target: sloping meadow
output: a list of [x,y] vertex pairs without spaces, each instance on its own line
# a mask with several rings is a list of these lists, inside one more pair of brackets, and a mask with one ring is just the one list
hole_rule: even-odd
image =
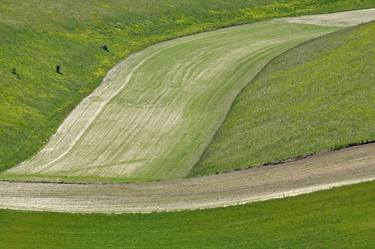
[[72,112],[49,142],[37,156],[5,172],[6,174],[29,175],[36,177],[76,177],[109,178],[117,177],[126,180],[150,180],[180,178],[187,176],[227,114],[228,110],[239,92],[271,59],[289,49],[309,39],[337,30],[337,28],[311,25],[283,23],[271,21],[220,30],[187,37],[159,44],[132,55],[109,74],[108,80],[97,89]]
[[[151,1],[104,1],[98,0],[85,3],[69,0],[50,1],[46,0],[31,1],[27,0],[2,0],[0,7],[0,171],[8,168],[32,156],[42,147],[72,109],[86,96],[96,88],[110,67],[130,53],[166,39],[235,24],[252,22],[279,16],[295,15],[374,7],[374,1],[318,1],[314,0],[296,1],[244,1],[240,0],[230,1],[158,1],[158,5]],[[56,73],[57,64],[62,74]],[[107,45],[107,52],[103,45]]]
[[235,101],[227,118],[204,153],[201,159],[193,169],[191,175],[202,175],[282,161],[289,159],[303,156],[321,151],[337,149],[354,144],[366,143],[375,140],[375,70],[375,23],[373,22],[322,37],[293,49],[272,61],[258,76],[254,81],[245,88]]

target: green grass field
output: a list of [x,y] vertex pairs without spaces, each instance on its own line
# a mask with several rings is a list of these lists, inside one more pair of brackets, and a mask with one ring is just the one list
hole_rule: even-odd
[[204,33],[164,43],[158,44],[128,58],[120,68],[109,84],[102,85],[70,115],[56,134],[35,158],[5,172],[5,174],[14,174],[38,176],[101,177],[121,177],[130,180],[154,180],[186,177],[224,119],[234,99],[240,91],[272,58],[305,41],[339,29],[335,27],[295,24],[271,21]]
[[250,248],[254,249],[261,248],[267,249],[274,248],[305,248],[324,249],[341,248],[372,249],[375,243],[375,223],[374,200],[375,183],[367,183],[303,196],[234,207],[190,212],[126,215],[90,215],[0,211],[0,249],[43,249],[48,248],[59,249],[104,248],[108,249],[117,248],[162,248],[214,248]]
[[[0,7],[0,86],[0,170],[6,169],[32,156],[42,147],[72,109],[86,96],[96,88],[110,67],[129,54],[152,44],[175,37],[236,24],[253,22],[274,17],[375,7],[375,3],[371,0],[320,1],[316,0],[293,1],[279,0],[265,0],[203,1],[199,0],[185,1],[162,0],[156,4],[152,1],[91,1],[89,5],[78,1],[66,0],[51,1],[45,0],[32,1],[28,0],[2,0]],[[55,74],[55,65],[61,65],[63,75]],[[110,53],[99,48],[102,44],[108,44]],[[12,68],[16,69],[16,74],[12,74]]]
[[320,38],[291,50],[274,60],[258,75],[257,79],[247,86],[236,99],[226,120],[216,134],[212,142],[207,148],[201,159],[193,168],[191,175],[202,175],[276,162],[298,157],[321,151],[341,148],[349,145],[375,140],[375,70],[375,22],[358,27],[345,30]]
[[[142,1],[94,0],[89,4],[71,0],[50,1],[46,0],[1,0],[0,8],[0,171],[7,169],[37,153],[73,108],[97,87],[109,68],[129,54],[161,41],[185,35],[236,24],[249,23],[274,17],[375,7],[374,0],[244,0],[223,1],[181,0]],[[374,105],[375,23],[325,37],[295,49],[278,58],[265,69],[254,82],[243,91],[223,125],[191,174],[202,175],[276,161],[374,139]],[[0,210],[0,249],[85,248],[313,248],[373,248],[375,241],[374,183],[366,183],[297,197],[233,207],[199,211],[128,215],[66,214],[27,212]],[[63,75],[54,73],[56,64],[62,65]],[[108,44],[110,53],[100,48],[101,44]],[[17,74],[11,74],[12,68],[16,68]]]

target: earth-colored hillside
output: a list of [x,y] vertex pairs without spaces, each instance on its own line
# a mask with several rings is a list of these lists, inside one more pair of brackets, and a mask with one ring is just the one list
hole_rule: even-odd
[[[130,53],[141,49],[154,43],[179,36],[235,24],[252,22],[274,17],[375,7],[375,3],[371,0],[354,1],[350,0],[339,1],[293,0],[240,0],[226,1],[208,0],[179,1],[163,0],[155,4],[155,1],[106,1],[98,0],[87,2],[68,0],[51,1],[47,0],[2,0],[0,6],[0,150],[0,171],[11,167],[35,154],[55,131],[64,118],[81,100],[97,87],[100,81],[110,67]],[[61,65],[62,75],[55,73],[56,65]],[[109,53],[100,47],[105,44],[109,49]]]
[[338,32],[310,42],[291,50],[274,60],[258,75],[257,79],[247,86],[238,97],[234,103],[225,122],[216,134],[213,141],[207,148],[200,161],[194,167],[191,175],[202,175],[242,168],[269,163],[273,163],[314,153],[319,151],[336,149],[351,145],[375,140],[375,34],[375,22]]

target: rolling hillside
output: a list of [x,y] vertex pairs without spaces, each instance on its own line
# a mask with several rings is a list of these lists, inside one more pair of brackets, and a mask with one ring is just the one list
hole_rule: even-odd
[[375,23],[370,23],[356,28],[347,29],[312,41],[291,50],[274,60],[258,75],[256,80],[247,86],[235,101],[227,118],[208,147],[200,160],[194,167],[191,175],[202,175],[282,161],[326,150],[331,150],[375,140],[375,70]]
[[[63,0],[54,1],[42,0],[35,1],[25,0],[2,0],[0,6],[0,85],[0,170],[4,170],[32,156],[42,147],[72,109],[86,96],[96,88],[108,70],[121,59],[133,52],[160,41],[184,35],[241,23],[247,23],[274,17],[375,7],[374,1],[370,0],[321,1],[315,0],[294,1],[278,0],[265,0],[203,1],[199,0],[185,1],[176,1],[164,0],[155,5],[153,1],[106,1],[96,0],[84,5],[81,1]],[[59,65],[63,74],[57,74],[54,68]],[[109,52],[103,50],[103,45],[107,45]]]
[[272,21],[209,32],[159,44],[132,55],[113,70],[104,83],[72,112],[45,148],[31,160],[5,172],[7,174],[19,175],[63,177],[122,178],[129,180],[152,180],[174,178],[182,178],[188,175],[192,167],[222,122],[239,91],[274,57],[305,41],[330,32],[337,31],[336,27],[296,24]]
[[[67,0],[2,0],[0,4],[0,158],[0,207],[16,210],[43,210],[47,212],[31,212],[0,209],[0,249],[162,248],[255,248],[372,249],[375,242],[374,181],[286,199],[285,192],[294,195],[297,190],[346,180],[351,184],[375,178],[374,143],[317,155],[279,165],[252,168],[257,165],[274,163],[325,150],[331,150],[375,140],[374,126],[375,116],[375,22],[346,29],[335,27],[293,23],[295,19],[265,21],[186,37],[148,46],[165,40],[236,24],[251,23],[275,17],[375,7],[374,0],[206,0],[162,0],[158,1],[144,0],[79,1]],[[179,210],[196,204],[195,208],[208,208],[243,203],[252,198],[276,194],[282,199],[216,209],[142,214],[118,214],[126,209],[138,211],[141,203],[145,211]],[[112,65],[129,55],[127,59],[111,70],[106,80],[99,84]],[[49,209],[64,212],[100,212],[109,214],[51,213]],[[188,176],[208,176],[162,181],[158,179]],[[248,167],[252,169],[222,174],[217,173]],[[157,180],[152,182],[115,184],[128,181]],[[80,184],[60,184],[65,181],[76,181]],[[100,180],[108,183],[81,184]],[[55,72],[58,64],[63,72]],[[28,180],[43,181],[34,184]],[[172,133],[169,125],[176,127]]]

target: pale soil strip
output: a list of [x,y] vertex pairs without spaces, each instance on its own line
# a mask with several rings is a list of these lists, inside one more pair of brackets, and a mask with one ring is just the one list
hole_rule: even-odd
[[316,15],[312,15],[297,17],[284,18],[280,19],[289,23],[296,23],[313,24],[317,25],[336,26],[341,26],[345,27],[349,26],[353,26],[372,21],[374,20],[375,13],[375,9],[366,9],[364,10],[350,11],[344,12]]
[[6,182],[0,182],[0,208],[4,209],[85,213],[124,213],[174,211],[222,207],[304,194],[331,188],[375,180],[375,144],[369,144],[317,155],[304,159],[273,166],[268,166],[218,175],[169,181],[133,184],[110,184],[106,185],[94,184],[85,185],[73,184],[14,183]]

